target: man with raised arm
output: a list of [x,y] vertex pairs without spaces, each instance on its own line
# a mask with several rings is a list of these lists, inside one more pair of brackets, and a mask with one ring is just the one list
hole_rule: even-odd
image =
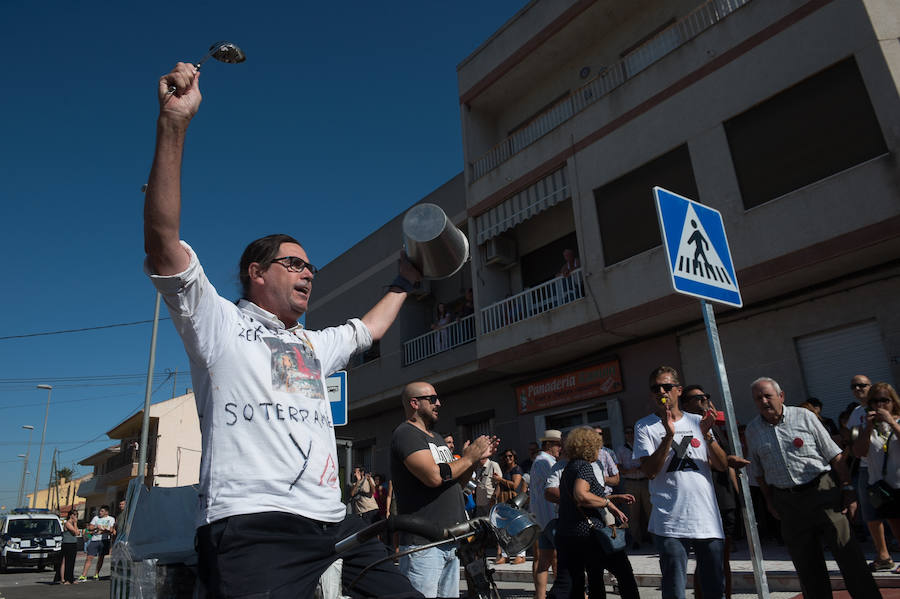
[[673,367],[661,366],[649,375],[650,396],[656,411],[636,422],[633,458],[639,459],[642,472],[650,479],[649,488],[652,500],[652,510],[649,525],[659,555],[662,578],[662,598],[667,599],[685,599],[688,553],[692,548],[695,554],[703,599],[721,599],[724,595],[723,552],[724,543],[722,525],[711,477],[711,467],[723,472],[728,466],[727,455],[711,432],[716,416],[712,409],[702,416],[683,412],[679,404],[682,388],[677,371]]
[[[179,63],[158,82],[159,113],[155,154],[145,200],[145,269],[164,299],[189,356],[202,436],[197,542],[199,557],[198,576],[209,597],[312,597],[319,576],[336,558],[334,543],[364,526],[360,518],[347,518],[341,496],[335,439],[324,379],[381,337],[391,325],[420,274],[406,261],[388,293],[363,317],[322,331],[305,331],[297,322],[306,310],[316,270],[298,240],[280,233],[251,242],[240,259],[241,300],[236,304],[220,296],[205,275],[195,252],[180,239],[180,184],[182,155],[188,126],[200,103],[199,74],[191,64]],[[362,596],[421,597],[395,567],[382,564],[362,578],[356,590]],[[366,566],[386,555],[384,546],[375,539],[343,555],[345,580],[354,578]]]
[[[447,528],[466,520],[462,490],[471,479],[472,472],[481,460],[493,454],[499,442],[495,437],[480,436],[465,447],[459,459],[454,459],[442,436],[434,432],[434,426],[438,420],[441,402],[433,386],[423,380],[405,385],[401,398],[406,419],[394,431],[391,443],[391,477],[394,484],[399,514],[417,516],[441,528]],[[460,567],[455,545],[449,543],[401,557],[400,568],[415,588],[428,597],[459,597]],[[400,552],[405,551],[415,545],[427,543],[426,539],[410,533],[400,532]]]

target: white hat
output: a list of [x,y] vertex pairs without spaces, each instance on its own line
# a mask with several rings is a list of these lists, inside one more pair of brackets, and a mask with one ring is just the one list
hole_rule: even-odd
[[562,436],[561,430],[554,429],[548,429],[544,431],[544,434],[539,440],[541,443],[549,441],[556,441],[561,442]]

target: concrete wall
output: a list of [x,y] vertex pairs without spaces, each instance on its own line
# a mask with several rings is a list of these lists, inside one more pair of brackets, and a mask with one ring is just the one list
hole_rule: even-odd
[[[767,376],[777,380],[786,394],[786,403],[799,406],[810,394],[805,385],[795,342],[798,337],[860,322],[874,317],[882,333],[886,352],[895,381],[900,381],[900,320],[895,303],[885,302],[885,298],[900,297],[900,267],[893,267],[873,274],[863,279],[853,279],[835,288],[820,290],[772,304],[764,308],[734,315],[718,323],[718,327],[737,418],[745,424],[757,414],[749,392],[750,383],[758,377]],[[701,384],[718,395],[716,375],[704,328],[701,323],[692,329],[678,333],[678,343],[684,368],[684,380]],[[847,372],[845,377],[848,382],[856,372]],[[837,414],[826,414],[831,417],[837,422]],[[847,393],[847,401],[854,399]]]

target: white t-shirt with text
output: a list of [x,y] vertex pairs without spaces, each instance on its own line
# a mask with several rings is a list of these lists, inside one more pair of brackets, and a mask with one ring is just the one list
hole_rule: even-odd
[[145,262],[145,270],[162,295],[189,358],[202,438],[202,453],[199,484],[200,502],[196,523],[197,527],[234,515],[275,511],[295,514],[319,521],[337,522],[343,519],[347,510],[342,502],[335,437],[325,378],[345,366],[352,355],[371,346],[372,336],[363,322],[355,318],[343,325],[310,332],[298,326],[288,329],[274,315],[244,299],[236,304],[218,295],[188,244],[182,243],[190,255],[190,264],[184,272],[170,276],[153,275]]
[[[672,446],[659,473],[649,483],[652,507],[648,528],[654,534],[668,537],[701,539],[724,538],[721,521],[710,472],[708,448],[700,427],[701,416],[682,412],[682,417],[674,424],[675,432]],[[652,414],[638,421],[635,426],[634,458],[649,457],[660,445],[665,435],[665,427],[658,416]]]

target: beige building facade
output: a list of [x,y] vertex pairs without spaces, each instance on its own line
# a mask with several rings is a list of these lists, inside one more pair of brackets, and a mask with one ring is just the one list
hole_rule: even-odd
[[[170,487],[191,485],[198,483],[201,449],[201,436],[196,406],[193,393],[189,392],[183,395],[151,405],[147,453],[146,481],[149,486]],[[130,480],[138,476],[141,432],[143,409],[105,433],[116,443],[80,461],[79,465],[94,466],[93,479],[79,487],[86,500],[86,515],[104,505],[110,506],[115,514],[118,502],[124,498]]]
[[[338,433],[354,441],[355,459],[386,470],[390,433],[400,420],[399,391],[405,381],[423,378],[435,383],[443,401],[439,429],[465,438],[491,430],[519,452],[545,428],[566,428],[589,423],[607,427],[614,444],[622,442],[622,427],[649,412],[647,374],[660,363],[678,367],[686,383],[698,383],[720,398],[698,300],[673,293],[651,191],[658,185],[721,211],[745,304],[741,309],[717,307],[717,318],[738,421],[747,423],[755,414],[747,387],[757,376],[780,380],[791,404],[818,396],[833,420],[851,399],[848,379],[858,372],[893,383],[900,380],[900,260],[900,6],[887,0],[534,1],[528,4],[458,66],[464,156],[463,173],[423,200],[439,203],[469,237],[472,262],[451,280],[433,282],[406,306],[400,319],[374,353],[350,369],[350,424]],[[327,266],[317,276],[307,324],[316,329],[365,312],[392,278],[401,233],[399,216]],[[475,312],[445,329],[430,331],[435,301],[460,304],[471,287]],[[578,257],[572,269],[562,271],[565,249]]]
[[66,514],[73,509],[77,510],[80,519],[84,517],[85,498],[80,493],[81,486],[93,478],[93,474],[89,474],[69,480],[64,477],[60,477],[57,484],[53,484],[48,488],[38,490],[36,504],[33,499],[34,493],[26,494],[25,504],[30,507],[45,508],[62,514]]

